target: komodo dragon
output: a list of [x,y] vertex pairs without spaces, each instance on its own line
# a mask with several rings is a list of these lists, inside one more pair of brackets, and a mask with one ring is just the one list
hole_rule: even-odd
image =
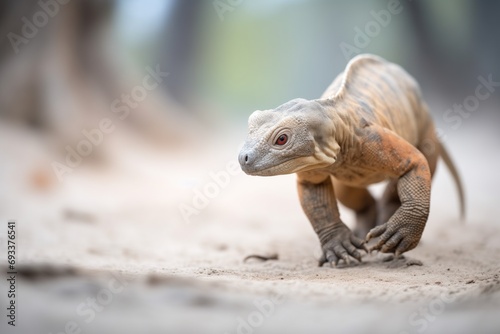
[[[429,214],[431,181],[440,155],[451,173],[458,188],[462,215],[464,215],[464,202],[462,186],[457,171],[443,146],[436,137],[434,125],[417,83],[403,68],[374,55],[358,55],[349,62],[344,72],[338,75],[319,100],[294,99],[272,110],[255,111],[248,119],[249,134],[239,155],[239,162],[244,172],[250,175],[268,176],[297,173],[298,194],[303,209],[319,238],[323,254],[319,262],[320,267],[326,262],[335,267],[341,259],[349,265],[351,256],[361,262],[360,248],[368,251],[377,250],[386,253],[395,253],[396,257],[416,247],[420,240]],[[341,220],[336,199],[356,213],[356,226],[353,233]],[[388,184],[378,205],[366,187],[388,179]],[[368,250],[365,243],[377,236],[379,241]]]

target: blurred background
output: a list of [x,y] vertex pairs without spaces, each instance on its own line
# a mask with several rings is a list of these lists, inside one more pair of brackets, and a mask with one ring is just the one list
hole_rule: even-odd
[[[478,234],[475,240],[485,254],[498,254],[499,210],[497,204],[500,135],[499,127],[500,37],[500,2],[491,0],[338,1],[316,0],[123,0],[109,1],[87,0],[3,0],[0,9],[0,220],[17,220],[21,291],[26,291],[19,307],[36,320],[33,329],[60,332],[78,304],[73,299],[82,300],[101,286],[95,276],[117,273],[165,288],[161,302],[155,299],[156,292],[134,292],[120,304],[163,305],[165,312],[180,313],[183,322],[163,322],[161,313],[153,322],[159,332],[167,328],[183,332],[202,332],[194,323],[186,330],[190,312],[200,312],[206,317],[205,307],[232,316],[205,329],[210,332],[236,332],[235,310],[251,308],[252,294],[265,295],[277,287],[263,282],[322,276],[326,285],[333,276],[314,267],[319,254],[317,240],[299,208],[293,176],[254,179],[243,174],[236,164],[238,148],[246,137],[247,118],[255,109],[270,109],[294,98],[317,99],[355,54],[374,53],[402,66],[417,79],[437,124],[440,138],[448,146],[464,179],[468,202],[468,233],[459,232],[457,238]],[[457,228],[458,199],[449,174],[439,172],[435,185],[430,223]],[[165,276],[216,282],[228,295],[249,294],[236,301],[215,302],[204,294],[215,287],[202,287],[202,297]],[[278,252],[284,264],[247,267],[240,260],[251,252],[263,253]],[[120,318],[123,332],[134,327],[125,321],[119,308],[92,325],[92,333],[113,331],[111,323]],[[440,286],[408,297],[418,303],[418,294],[429,299],[452,288]],[[472,273],[500,273],[498,263],[471,266]],[[286,309],[285,318],[304,311],[300,302]],[[266,329],[272,332],[286,322],[278,316]],[[384,277],[386,267],[360,268]],[[372,308],[358,316],[374,319],[380,315]],[[311,285],[301,291],[323,292],[324,285]],[[456,319],[452,317],[430,330],[445,328]],[[431,240],[445,232],[428,227]],[[389,285],[374,294],[379,297],[391,294]],[[353,292],[356,301],[367,299],[363,291]],[[458,254],[450,252],[449,263],[460,262]],[[352,224],[350,213],[341,208],[347,224]],[[2,246],[6,245],[7,228],[1,230]],[[350,300],[340,289],[329,293]],[[475,293],[472,285],[455,293]],[[356,322],[356,316],[342,328],[349,330]],[[466,253],[458,240],[454,252]],[[489,93],[487,98],[476,97],[479,85],[482,93]],[[479,256],[477,252],[469,255],[472,262]]]

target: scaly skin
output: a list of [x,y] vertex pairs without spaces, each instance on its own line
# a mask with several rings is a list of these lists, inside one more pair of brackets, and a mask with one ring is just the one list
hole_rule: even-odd
[[[378,237],[378,242],[370,249],[398,255],[415,248],[419,242],[429,214],[431,179],[436,167],[438,157],[442,156],[450,169],[458,186],[462,207],[463,203],[462,187],[455,168],[446,152],[436,137],[433,122],[421,97],[418,85],[413,78],[400,67],[375,56],[361,55],[350,61],[345,71],[337,77],[319,100],[296,99],[286,103],[273,110],[257,111],[249,117],[249,134],[239,158],[242,169],[248,174],[266,176],[296,173],[299,197],[303,209],[319,238],[323,252],[320,265],[328,261],[333,266],[341,259],[349,264],[349,256],[361,261],[361,253],[357,250],[366,249],[365,241]],[[356,212],[357,223],[354,233],[341,221],[336,200]],[[377,203],[368,190],[368,185],[389,179],[389,184],[380,201],[381,212],[377,212]]]

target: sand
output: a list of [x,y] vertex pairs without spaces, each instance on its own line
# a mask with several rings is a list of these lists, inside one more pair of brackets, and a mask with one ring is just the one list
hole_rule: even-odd
[[[451,135],[447,143],[462,173],[467,190],[467,220],[459,221],[458,199],[450,175],[441,163],[433,185],[431,214],[420,245],[405,255],[409,261],[388,261],[380,254],[365,255],[362,263],[336,268],[318,268],[319,242],[301,210],[296,193],[294,176],[266,178],[249,177],[240,172],[230,176],[227,166],[233,162],[240,138],[234,137],[234,145],[214,139],[201,148],[166,153],[158,148],[149,148],[117,135],[102,147],[103,153],[112,163],[83,165],[61,183],[53,182],[42,140],[21,130],[2,128],[1,141],[5,159],[1,174],[5,184],[1,191],[2,221],[15,218],[18,225],[18,264],[21,269],[18,280],[18,326],[15,331],[2,320],[1,333],[56,333],[72,331],[86,333],[304,333],[448,333],[500,333],[500,213],[496,193],[500,186],[500,179],[492,174],[500,165],[494,129],[472,139]],[[213,198],[186,220],[179,209],[193,206],[193,198],[213,181],[210,172],[229,174],[229,181],[212,187]],[[94,317],[79,314],[78,307],[89,298],[96,298],[99,308]],[[241,260],[248,254],[278,254],[278,261]],[[353,215],[342,207],[341,215],[349,226],[353,226]],[[123,280],[123,289],[109,293],[114,280]],[[15,138],[23,141],[23,145],[10,145]],[[1,297],[0,306],[5,310],[7,298]],[[4,246],[6,229],[0,231]],[[382,188],[378,185],[373,191],[379,194]],[[3,291],[7,288],[4,281],[0,286]],[[407,265],[419,261],[422,265]]]

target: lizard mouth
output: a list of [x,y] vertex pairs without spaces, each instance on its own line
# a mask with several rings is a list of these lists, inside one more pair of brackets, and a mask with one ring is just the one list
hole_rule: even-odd
[[243,170],[247,175],[256,176],[274,176],[279,174],[272,173],[272,167],[269,167],[271,168],[267,168],[258,170],[247,170],[243,169]]
[[304,166],[297,165],[292,163],[295,158],[290,158],[275,165],[263,167],[264,166],[246,165],[241,165],[242,170],[248,175],[257,176],[272,176],[290,174],[300,171]]
[[276,168],[281,169],[278,167],[282,165],[287,162],[283,162],[279,164],[271,166],[265,166],[253,164],[249,165],[250,164],[242,164],[241,167],[244,172],[249,175],[256,176],[267,176],[278,175],[277,173],[273,173],[273,170],[278,169]]
[[336,162],[336,159],[319,159],[315,156],[305,156],[303,157],[295,157],[284,160],[275,165],[269,166],[265,166],[253,164],[241,164],[241,168],[246,174],[254,176],[272,176],[283,175],[307,171],[320,168],[326,168]]

